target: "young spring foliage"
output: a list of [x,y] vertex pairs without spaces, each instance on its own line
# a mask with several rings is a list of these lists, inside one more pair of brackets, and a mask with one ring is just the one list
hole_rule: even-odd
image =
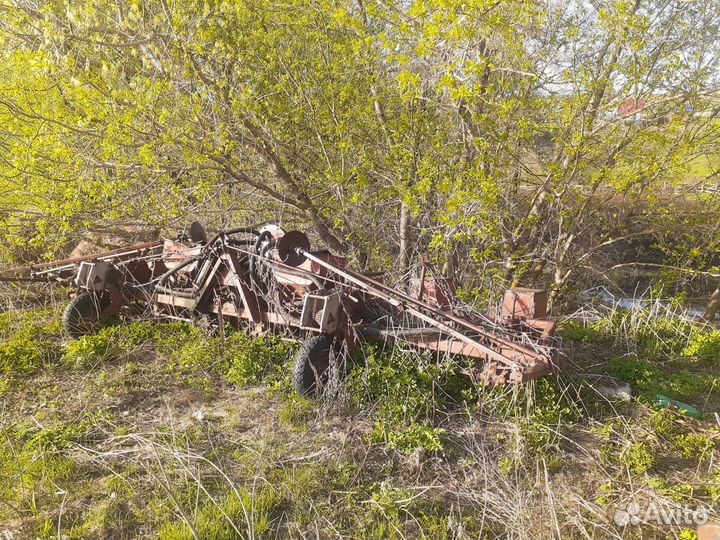
[[359,264],[404,270],[417,253],[429,253],[437,266],[470,271],[478,279],[467,288],[498,283],[551,283],[559,293],[592,268],[605,267],[608,254],[628,240],[655,241],[658,251],[695,269],[708,269],[717,250],[712,218],[679,211],[683,205],[701,204],[704,212],[717,215],[715,196],[698,197],[698,184],[717,171],[717,130],[712,89],[717,82],[718,3],[626,2],[503,2],[444,0],[402,2],[334,0],[128,2],[120,6],[107,0],[27,3],[14,0],[4,7],[0,35],[0,121],[2,128],[0,171],[0,248],[4,260],[33,260],[67,251],[80,236],[101,232],[149,233],[197,217],[217,229],[235,223],[282,219],[285,224],[311,228],[331,250],[351,254]]

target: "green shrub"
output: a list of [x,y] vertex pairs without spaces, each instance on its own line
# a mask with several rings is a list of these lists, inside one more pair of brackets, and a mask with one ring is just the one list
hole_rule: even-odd
[[637,474],[643,474],[650,470],[656,463],[656,457],[647,443],[639,442],[630,445],[623,451],[620,457],[620,461],[631,471]]
[[442,452],[445,430],[413,422],[408,427],[393,428],[380,421],[376,423],[374,428],[370,435],[370,441],[375,443],[386,442],[389,448],[405,454],[411,454],[416,448],[421,448],[429,452]]
[[681,401],[696,398],[711,391],[717,380],[713,376],[691,373],[686,370],[681,370],[674,372],[670,372],[647,360],[641,360],[634,356],[627,356],[613,359],[610,365],[612,373],[621,379],[634,385],[640,392],[640,397],[649,402],[654,401],[656,395],[660,393]]
[[61,356],[62,349],[59,344],[48,341],[29,341],[22,338],[17,338],[9,341],[0,342],[0,372],[5,372],[11,374],[33,374],[40,370],[43,366],[57,364]]
[[75,340],[69,341],[65,346],[65,354],[64,359],[65,363],[77,368],[82,368],[91,367],[100,362],[108,360],[117,352],[112,333],[102,331],[95,335],[91,335],[83,336]]
[[682,355],[688,357],[693,357],[700,360],[711,360],[720,363],[720,331],[712,331],[710,332],[700,332],[693,335],[690,339],[687,346],[682,350]]
[[711,452],[714,447],[714,441],[704,435],[691,433],[678,435],[675,439],[676,445],[684,457],[696,459],[700,461],[709,457]]

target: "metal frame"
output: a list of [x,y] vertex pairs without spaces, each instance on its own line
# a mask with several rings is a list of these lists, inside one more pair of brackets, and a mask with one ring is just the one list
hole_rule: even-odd
[[[388,286],[378,279],[345,267],[345,260],[325,252],[311,251],[307,237],[299,231],[285,232],[277,226],[269,226],[258,231],[244,228],[219,233],[207,241],[194,242],[186,238],[145,243],[98,254],[0,272],[0,281],[51,281],[73,283],[82,267],[84,275],[92,271],[93,263],[109,266],[104,285],[111,298],[109,313],[116,313],[128,305],[140,302],[151,307],[156,316],[187,319],[199,314],[215,314],[222,328],[224,322],[247,323],[258,333],[287,329],[296,340],[307,334],[323,332],[339,336],[352,352],[361,341],[401,342],[415,348],[461,355],[477,359],[476,379],[482,383],[495,385],[507,382],[524,382],[556,371],[554,334],[555,323],[533,313],[534,306],[542,306],[542,291],[520,290],[510,292],[498,317],[487,317],[439,305]],[[380,306],[385,315],[373,318],[371,305]],[[427,276],[423,270],[419,285],[421,293],[425,288]],[[75,284],[80,294],[85,284],[80,280]],[[396,324],[396,320],[406,321],[405,326]]]

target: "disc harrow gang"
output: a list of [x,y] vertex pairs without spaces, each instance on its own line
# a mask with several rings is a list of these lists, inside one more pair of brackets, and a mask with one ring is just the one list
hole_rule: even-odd
[[325,251],[312,251],[308,237],[300,231],[285,231],[277,225],[266,225],[260,229],[242,228],[219,232],[210,237],[197,221],[176,239],[144,243],[93,255],[9,270],[0,274],[0,281],[52,281],[72,285],[76,293],[64,317],[67,332],[73,336],[93,329],[99,316],[114,315],[144,305],[143,314],[159,318],[191,320],[199,315],[213,315],[223,328],[227,322],[248,327],[255,333],[280,332],[305,344],[300,350],[293,378],[299,392],[319,392],[327,376],[329,343],[340,343],[345,353],[351,353],[363,341],[401,343],[409,347],[469,357],[478,360],[470,374],[476,382],[489,385],[525,382],[557,371],[554,322],[546,318],[546,292],[541,290],[516,288],[506,291],[500,311],[492,316],[472,312],[455,299],[452,282],[440,276],[427,276],[425,269],[409,283],[406,291],[386,285],[380,277],[364,274],[347,267],[345,259]]

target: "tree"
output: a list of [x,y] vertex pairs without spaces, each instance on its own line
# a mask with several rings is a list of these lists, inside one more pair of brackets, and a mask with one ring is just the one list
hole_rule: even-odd
[[[716,245],[707,235],[707,220],[686,220],[687,203],[698,198],[697,184],[716,175],[717,163],[695,178],[686,171],[699,157],[718,154],[718,3],[618,1],[593,2],[454,0],[340,0],[124,2],[93,0],[78,4],[13,0],[0,10],[2,159],[0,163],[1,220],[6,253],[18,259],[56,255],[80,232],[130,225],[169,229],[196,217],[219,229],[235,222],[281,221],[286,227],[308,227],[333,251],[350,254],[358,264],[407,273],[419,253],[429,253],[435,264],[464,275],[466,286],[551,285],[553,299],[571,286],[622,263],[638,263],[633,242],[656,245],[655,253],[690,253],[670,237],[685,226],[704,259],[684,257],[701,270],[715,263]],[[714,193],[702,203],[708,215],[719,215]]]

